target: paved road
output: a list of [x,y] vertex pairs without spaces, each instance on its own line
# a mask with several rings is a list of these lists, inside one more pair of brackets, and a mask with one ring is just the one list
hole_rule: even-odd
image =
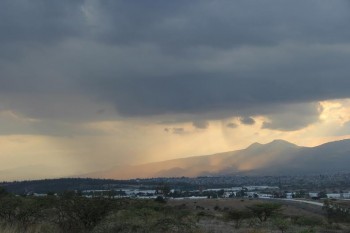
[[324,205],[324,204],[319,202],[313,201],[304,200],[294,199],[278,199],[281,200],[293,202],[296,202],[309,204],[318,206],[323,207]]

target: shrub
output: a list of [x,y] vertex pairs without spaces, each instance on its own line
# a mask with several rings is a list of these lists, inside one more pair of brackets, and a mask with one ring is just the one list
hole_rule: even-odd
[[103,219],[107,216],[113,208],[112,200],[100,198],[89,199],[82,197],[74,196],[72,197],[70,196],[59,201],[56,207],[57,215],[56,222],[61,228],[65,232],[84,232],[88,231],[92,229]]
[[167,202],[165,198],[161,196],[157,196],[157,198],[155,200],[156,202],[165,204]]
[[315,229],[312,227],[313,228],[308,228],[301,231],[298,233],[316,233]]
[[259,203],[249,206],[245,207],[247,208],[251,211],[252,215],[256,217],[261,221],[259,222],[264,222],[268,220],[271,216],[275,216],[281,211],[282,207],[282,205],[278,203]]
[[288,219],[279,218],[275,218],[273,221],[273,223],[277,229],[278,229],[283,233],[288,229],[289,229],[291,224],[289,220],[288,222]]
[[231,210],[226,213],[225,212],[224,218],[228,221],[234,221],[235,227],[236,229],[240,228],[240,227],[242,223],[245,219],[248,219],[252,217],[252,215],[250,211],[242,210]]

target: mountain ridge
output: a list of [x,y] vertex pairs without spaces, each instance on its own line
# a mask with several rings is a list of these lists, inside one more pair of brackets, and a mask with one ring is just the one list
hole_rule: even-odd
[[284,140],[277,139],[265,144],[254,143],[244,149],[213,154],[174,159],[125,167],[123,168],[113,169],[86,175],[90,177],[99,177],[117,179],[160,177],[176,177],[185,176],[192,177],[204,175],[235,175],[239,174],[250,175],[305,174],[310,172],[346,170],[345,164],[350,164],[350,139],[343,140],[325,143],[321,145],[313,147],[307,147],[299,146]]

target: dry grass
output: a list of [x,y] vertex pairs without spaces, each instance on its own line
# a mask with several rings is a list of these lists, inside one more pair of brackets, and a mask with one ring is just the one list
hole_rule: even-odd
[[[200,199],[196,200],[192,199],[182,199],[178,200],[169,200],[168,205],[184,208],[199,213],[201,217],[197,223],[202,233],[223,233],[227,232],[248,233],[274,233],[280,232],[272,221],[261,223],[256,218],[245,220],[239,229],[235,229],[233,222],[228,222],[223,219],[224,211],[222,210],[235,209],[246,209],[246,206],[274,201],[275,200],[239,199]],[[291,223],[293,216],[303,216],[308,219],[316,218],[325,223],[327,222],[321,207],[300,203],[294,203],[279,201],[283,206],[282,216],[288,219]],[[312,227],[305,225],[291,224],[290,228],[285,233],[312,232],[306,230],[314,228],[315,232],[326,232],[330,233],[335,232],[349,232],[349,226],[344,225],[340,227],[342,229],[321,229],[326,227],[322,224]]]
[[[168,205],[172,206],[176,206],[185,205],[187,209],[194,210],[199,209],[209,211],[215,211],[218,206],[220,210],[229,209],[245,209],[247,206],[256,204],[261,203],[271,202],[271,200],[243,199],[200,199],[196,200],[192,199],[181,199],[179,200],[173,199],[168,201]],[[300,203],[294,203],[290,202],[280,201],[283,206],[283,214],[290,216],[297,215],[314,216],[323,217],[322,207],[314,206],[306,204]]]
[[0,233],[61,233],[60,229],[56,226],[52,224],[44,222],[39,224],[31,226],[26,229],[24,229],[18,226],[14,225],[11,226],[5,223],[4,224],[0,224]]
[[[274,233],[281,232],[276,226],[275,219],[272,218],[265,222],[261,222],[256,218],[245,219],[239,229],[236,229],[234,222],[227,221],[224,217],[226,215],[224,210],[235,209],[244,210],[247,206],[274,201],[275,200],[239,199],[184,199],[180,200],[169,200],[167,204],[157,206],[152,202],[138,202],[133,203],[129,202],[128,208],[115,212],[104,219],[92,232],[98,233],[125,232],[169,232],[224,233],[228,232],[245,233]],[[306,230],[313,228],[315,233],[338,233],[345,232],[350,233],[350,225],[346,223],[328,225],[321,208],[316,206],[300,203],[280,202],[283,206],[283,210],[280,218],[290,223],[290,226],[286,233],[303,233],[312,232]],[[58,233],[62,232],[58,227],[53,224],[44,222],[40,222],[40,224],[32,226],[24,231],[18,227],[0,223],[0,233]],[[161,226],[168,223],[169,227],[163,230],[155,229],[151,226],[157,226],[158,221]],[[321,224],[310,226],[306,222],[312,222],[313,217],[318,219]],[[303,221],[293,222],[293,216],[304,216]],[[185,224],[187,219],[188,225]]]

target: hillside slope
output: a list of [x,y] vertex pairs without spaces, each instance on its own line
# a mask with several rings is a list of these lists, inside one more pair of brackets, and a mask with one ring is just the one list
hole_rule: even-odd
[[90,174],[89,177],[118,178],[127,178],[168,177],[173,177],[184,176],[191,177],[207,175],[289,175],[344,171],[348,171],[348,164],[350,164],[350,139],[323,144],[316,147],[301,147],[282,140],[276,140],[266,144],[255,143],[243,150],[233,151],[209,155],[177,159],[134,166],[119,167],[106,171]]

